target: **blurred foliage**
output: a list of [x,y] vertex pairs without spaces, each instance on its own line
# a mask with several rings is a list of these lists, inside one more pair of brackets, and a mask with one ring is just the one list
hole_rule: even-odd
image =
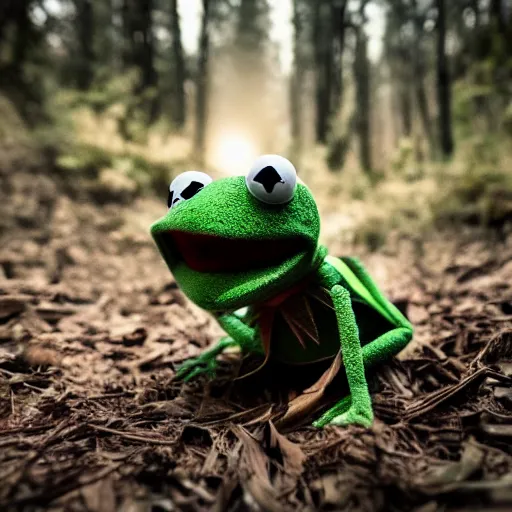
[[23,141],[27,141],[29,137],[29,133],[27,129],[26,125],[15,106],[8,98],[0,94],[0,142],[3,146],[7,145],[18,144]]
[[[60,89],[45,105],[50,122],[33,130],[32,137],[42,149],[50,149],[57,155],[55,163],[58,171],[79,177],[95,180],[107,187],[111,183],[113,191],[124,183],[124,189],[133,189],[131,194],[156,193],[162,195],[174,175],[187,167],[189,160],[189,141],[173,132],[170,122],[163,120],[148,127],[145,109],[137,108],[148,96],[132,96],[131,89],[135,73],[116,77],[101,87],[93,86],[86,91]],[[121,177],[116,183],[112,173],[118,173]]]
[[[4,156],[8,147],[37,148],[52,158],[50,165],[68,179],[79,180],[94,200],[129,202],[139,194],[157,194],[164,203],[169,181],[178,173],[200,164],[226,170],[230,153],[216,161],[210,160],[225,133],[245,136],[257,152],[279,152],[289,157],[312,189],[323,213],[325,238],[380,249],[397,236],[418,239],[431,230],[468,224],[502,229],[512,218],[512,33],[512,1],[486,2],[414,0],[293,0],[293,66],[288,76],[280,69],[277,46],[270,36],[271,10],[268,0],[246,1],[204,0],[197,55],[185,55],[181,46],[182,32],[176,2],[159,0],[124,1],[54,0],[59,10],[48,9],[48,1],[10,1],[0,20],[0,143]],[[385,20],[382,55],[377,59],[369,58],[371,9]],[[447,67],[451,119],[441,121],[440,72],[445,72]],[[446,32],[439,31],[436,5],[446,5]],[[440,132],[453,132],[455,152],[446,152]],[[230,145],[236,170],[244,150]],[[205,140],[194,141],[200,132]],[[442,38],[447,51],[440,51]]]
[[509,103],[509,104],[504,113],[503,120],[503,126],[508,136],[512,137],[512,99]]
[[507,221],[512,219],[512,175],[509,170],[512,162],[512,154],[506,145],[506,141],[493,136],[483,136],[466,144],[466,154],[461,169],[454,166],[450,167],[443,172],[443,186],[437,198],[433,203],[434,221],[438,224],[461,222],[489,226],[502,226]]

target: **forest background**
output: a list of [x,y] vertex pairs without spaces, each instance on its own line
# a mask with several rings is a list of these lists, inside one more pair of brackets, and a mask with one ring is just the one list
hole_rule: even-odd
[[137,194],[156,193],[164,201],[170,179],[181,171],[196,167],[216,175],[245,173],[253,158],[268,151],[288,156],[317,195],[324,211],[337,221],[336,236],[343,227],[345,236],[377,249],[394,229],[411,237],[435,227],[458,223],[502,225],[511,213],[512,60],[512,2],[505,0],[357,0],[283,1],[251,0],[143,0],[92,1],[88,0],[3,0],[0,10],[0,137],[3,147],[24,144],[44,150],[54,167],[90,184],[102,194],[129,201]]
[[[153,512],[159,510],[414,510],[418,512],[512,509],[512,62],[512,0],[0,0],[0,511]],[[219,340],[219,326],[180,292],[148,232],[150,224],[166,213],[169,182],[184,170],[199,169],[217,177],[245,174],[255,156],[269,151],[289,157],[318,202],[322,221],[321,238],[333,255],[359,256],[386,295],[414,324],[414,340],[392,361],[368,375],[376,419],[372,428],[345,427],[312,428],[313,420],[348,392],[332,373],[317,376],[314,368],[287,373],[268,366],[243,380],[241,365],[259,363],[232,352],[220,356],[217,377],[182,383],[174,377],[177,366]]]

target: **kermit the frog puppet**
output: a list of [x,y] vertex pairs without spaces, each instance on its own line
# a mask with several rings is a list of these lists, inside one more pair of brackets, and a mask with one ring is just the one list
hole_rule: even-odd
[[[178,370],[178,377],[188,380],[202,373],[214,376],[218,356],[226,347],[238,346],[243,354],[256,353],[292,365],[311,363],[335,357],[341,351],[350,394],[314,422],[314,426],[358,424],[370,426],[373,420],[373,409],[365,374],[365,368],[384,362],[401,351],[411,339],[413,330],[408,320],[382,293],[359,261],[350,257],[337,258],[329,255],[326,248],[319,244],[320,222],[317,206],[309,189],[299,181],[293,163],[278,155],[263,155],[256,160],[246,176],[228,177],[214,181],[205,173],[194,171],[183,172],[170,185],[167,214],[151,226],[151,233],[161,254],[182,291],[197,305],[213,314],[227,335],[197,358],[188,360]],[[300,371],[298,366],[290,366],[291,371]]]

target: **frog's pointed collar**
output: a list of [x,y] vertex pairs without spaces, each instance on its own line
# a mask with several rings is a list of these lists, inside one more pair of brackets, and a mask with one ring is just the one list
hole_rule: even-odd
[[[302,348],[306,351],[306,339],[310,340],[320,346],[321,342],[317,325],[311,307],[311,302],[317,302],[330,309],[334,309],[328,290],[319,285],[313,285],[311,274],[295,285],[262,303],[254,306],[254,316],[250,321],[258,324],[260,329],[260,336],[265,355],[263,362],[255,369],[238,377],[234,380],[244,379],[256,373],[266,365],[270,357],[272,348],[272,332],[276,316],[281,315]],[[320,359],[327,359],[331,356]]]

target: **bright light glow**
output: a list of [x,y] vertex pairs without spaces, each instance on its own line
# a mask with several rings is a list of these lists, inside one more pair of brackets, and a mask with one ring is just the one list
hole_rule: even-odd
[[227,133],[220,136],[213,148],[212,163],[221,173],[233,175],[243,175],[248,171],[253,162],[259,155],[256,147],[250,138],[240,133]]

